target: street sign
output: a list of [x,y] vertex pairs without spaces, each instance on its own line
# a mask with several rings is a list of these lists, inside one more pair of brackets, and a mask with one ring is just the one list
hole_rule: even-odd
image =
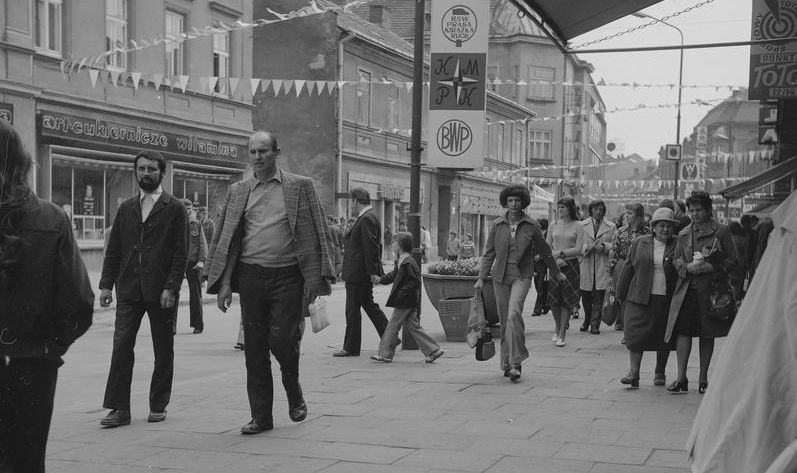
[[699,164],[695,162],[685,162],[681,163],[680,170],[680,180],[686,182],[695,182],[700,179]]
[[489,2],[481,0],[432,0],[431,5],[431,34],[430,53],[431,57],[428,129],[429,144],[427,154],[427,164],[438,168],[477,169],[482,167],[484,155],[484,133],[486,102],[486,81],[488,34]]
[[767,102],[761,101],[759,109],[759,124],[758,143],[772,145],[777,144],[778,140],[777,131],[777,127],[778,105],[776,101]]
[[[750,52],[749,100],[756,100],[797,98],[797,40],[788,42],[751,45]],[[751,40],[782,39],[797,36],[797,2],[790,0],[753,0]]]
[[681,145],[675,144],[667,144],[665,150],[665,156],[667,160],[674,161],[681,161]]
[[708,142],[708,132],[706,126],[697,126],[696,129],[696,148],[698,152],[703,152],[707,150]]

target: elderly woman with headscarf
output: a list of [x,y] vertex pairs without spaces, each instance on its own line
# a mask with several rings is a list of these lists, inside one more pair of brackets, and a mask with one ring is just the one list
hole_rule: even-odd
[[711,292],[713,284],[727,285],[730,272],[737,263],[736,250],[728,227],[715,221],[712,215],[712,200],[706,192],[695,190],[687,200],[692,223],[679,233],[674,263],[680,277],[670,306],[665,342],[676,336],[676,351],[678,359],[678,378],[666,389],[673,394],[689,392],[686,371],[694,336],[700,338],[699,393],[705,393],[708,385],[707,374],[714,348],[715,338],[727,336],[730,329],[730,320],[719,320],[709,316],[712,305]]
[[[654,385],[663,384],[668,351],[674,349],[674,343],[665,343],[664,338],[667,322],[669,303],[675,288],[678,276],[673,264],[673,255],[676,244],[673,234],[674,225],[678,223],[672,210],[665,208],[659,208],[654,212],[650,223],[654,234],[641,236],[633,242],[619,276],[617,286],[617,298],[625,303],[624,311],[626,347],[629,351],[630,363],[630,372],[620,382],[633,388],[639,388],[640,368],[644,351],[657,351],[657,360],[655,372]],[[661,379],[663,383],[657,383]]]
[[510,380],[515,381],[521,377],[521,363],[530,356],[525,344],[525,326],[522,316],[523,306],[530,287],[534,269],[534,258],[537,253],[547,265],[554,281],[564,279],[541,233],[537,222],[525,214],[524,210],[531,202],[529,191],[525,186],[509,185],[502,190],[499,197],[500,203],[507,210],[505,214],[492,222],[486,244],[479,275],[474,287],[478,292],[482,289],[484,280],[492,270],[493,284],[501,330],[500,357],[501,368]]

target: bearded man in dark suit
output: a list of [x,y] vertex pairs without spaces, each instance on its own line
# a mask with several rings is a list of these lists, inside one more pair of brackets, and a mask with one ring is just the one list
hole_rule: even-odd
[[138,153],[134,161],[135,176],[141,192],[120,205],[112,227],[105,254],[99,287],[101,307],[108,307],[112,301],[112,290],[116,285],[117,303],[112,355],[103,406],[111,410],[101,421],[101,426],[114,427],[130,424],[130,401],[136,336],[145,312],[149,319],[155,358],[149,398],[150,412],[147,422],[163,422],[166,418],[166,407],[170,400],[173,376],[174,342],[173,326],[176,315],[176,302],[186,269],[188,252],[188,222],[186,209],[180,201],[163,190],[161,183],[166,171],[166,161],[159,152],[146,150]]
[[379,219],[370,204],[369,192],[363,188],[353,188],[351,192],[353,211],[358,218],[344,237],[345,245],[342,275],[346,289],[346,327],[343,348],[333,353],[335,357],[359,356],[361,345],[361,326],[362,322],[360,308],[365,310],[381,338],[387,326],[388,321],[385,315],[373,298],[373,285],[379,283],[380,276],[384,274],[381,261],[382,248],[381,243],[381,227]]

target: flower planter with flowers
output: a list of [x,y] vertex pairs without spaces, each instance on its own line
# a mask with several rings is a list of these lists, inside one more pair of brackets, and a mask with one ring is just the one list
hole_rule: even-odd
[[[475,292],[473,287],[477,279],[481,258],[467,258],[454,261],[443,260],[431,263],[426,266],[426,271],[423,275],[423,283],[428,297],[440,316],[444,328],[449,325],[450,321],[444,319],[445,314],[439,310],[439,300],[447,298],[471,298]],[[489,325],[498,325],[499,321],[492,282],[492,278],[488,277],[483,285],[482,292],[484,303],[485,317]]]

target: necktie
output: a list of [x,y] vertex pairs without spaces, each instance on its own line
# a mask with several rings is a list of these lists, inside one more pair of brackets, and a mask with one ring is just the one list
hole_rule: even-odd
[[141,200],[142,218],[142,222],[146,221],[147,218],[154,205],[153,197],[149,195],[145,195]]

